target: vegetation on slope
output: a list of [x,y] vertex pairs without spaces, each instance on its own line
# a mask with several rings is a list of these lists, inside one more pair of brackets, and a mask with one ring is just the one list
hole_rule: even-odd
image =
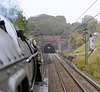
[[30,22],[33,22],[37,29],[35,30],[33,30],[33,26],[29,21],[30,30],[33,31],[33,36],[34,34],[34,32],[44,35],[61,35],[61,33],[65,30],[69,28],[70,24],[66,23],[66,20],[64,16],[54,16],[43,14],[33,17],[31,17],[28,19],[32,21]]
[[[100,43],[99,39],[100,41],[100,36],[96,38],[95,37],[94,45],[95,43],[95,48],[93,53],[92,53],[88,59],[88,65],[85,65],[85,45],[82,46],[77,49],[73,52],[72,51],[71,55],[77,56],[76,57],[73,61],[74,64],[81,70],[85,71],[91,75],[91,78],[95,78],[100,79]],[[88,55],[90,52],[91,51],[88,51]]]

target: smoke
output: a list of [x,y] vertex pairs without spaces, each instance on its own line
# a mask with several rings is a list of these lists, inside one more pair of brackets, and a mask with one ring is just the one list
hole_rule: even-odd
[[0,13],[4,16],[9,19],[16,19],[18,17],[18,13],[22,10],[20,10],[18,4],[16,0],[0,0]]

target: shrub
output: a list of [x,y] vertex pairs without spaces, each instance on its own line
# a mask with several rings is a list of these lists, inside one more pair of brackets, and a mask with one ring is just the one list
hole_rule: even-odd
[[75,58],[73,61],[73,62],[79,69],[84,70],[82,69],[86,66],[85,65],[84,59],[80,58]]

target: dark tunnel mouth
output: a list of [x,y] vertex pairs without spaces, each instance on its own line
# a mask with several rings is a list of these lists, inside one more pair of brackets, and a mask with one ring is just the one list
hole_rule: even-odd
[[47,44],[44,48],[44,53],[55,53],[55,49],[53,45],[51,44]]

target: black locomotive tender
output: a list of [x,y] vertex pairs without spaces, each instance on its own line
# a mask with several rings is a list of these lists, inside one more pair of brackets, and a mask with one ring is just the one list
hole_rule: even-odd
[[23,34],[22,30],[18,30],[16,31],[13,26],[8,19],[7,20],[4,16],[0,15],[0,92],[30,92],[30,90],[33,90],[34,84],[36,82],[40,82],[42,81],[42,77],[40,71],[40,65],[41,59],[38,59],[41,57],[38,57],[40,54],[37,49],[37,46],[32,42],[35,40],[30,41],[23,36]]

